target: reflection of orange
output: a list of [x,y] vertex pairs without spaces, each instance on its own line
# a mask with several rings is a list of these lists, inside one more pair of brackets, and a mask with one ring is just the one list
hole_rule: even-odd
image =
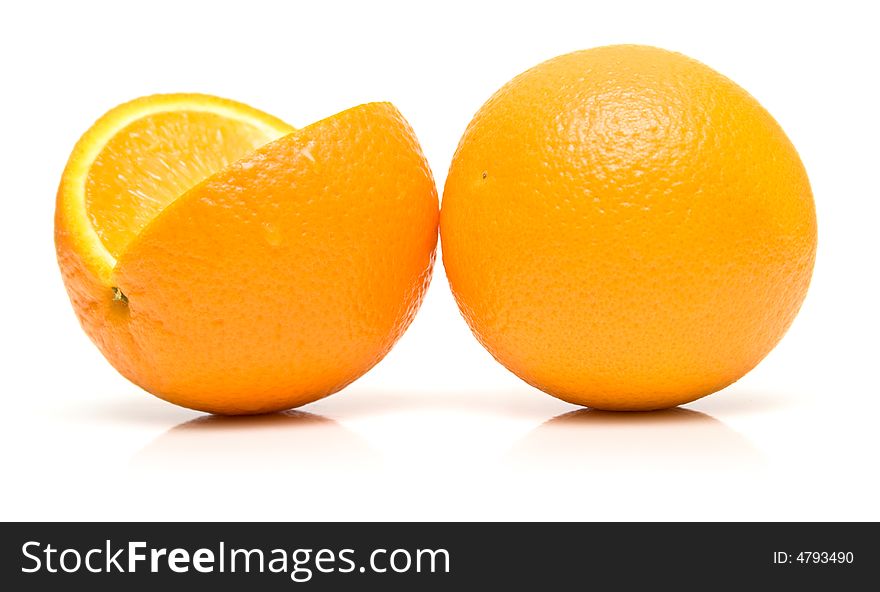
[[712,471],[727,472],[733,469],[753,468],[762,464],[761,456],[748,440],[720,421],[706,414],[689,409],[679,407],[660,411],[621,413],[583,408],[557,416],[537,427],[514,447],[510,459],[518,465],[537,471],[563,471],[570,474],[583,470],[594,471],[611,471],[621,476],[628,471],[634,471],[643,477],[646,472],[695,471]]
[[325,417],[297,410],[248,416],[231,416],[204,415],[173,427],[150,443],[131,459],[130,467],[144,471],[175,472],[181,477],[235,479],[243,473],[262,472],[283,479],[295,470],[299,476],[304,471],[325,471],[343,470],[348,474],[375,470],[374,457],[368,443],[336,422]]
[[797,153],[777,123],[751,96],[722,75],[680,54],[642,46],[612,46],[560,56],[521,74],[496,93],[477,113],[460,142],[446,183],[440,220],[444,265],[459,307],[476,336],[499,361],[528,382],[567,401],[607,409],[655,409],[684,403],[727,386],[755,366],[779,341],[799,309],[811,277],[816,245],[816,222],[810,185]]
[[56,209],[56,246],[65,284],[84,329],[121,374],[156,395],[180,405],[218,413],[256,413],[295,407],[339,390],[379,361],[407,327],[418,307],[430,277],[435,248],[438,203],[432,177],[413,132],[394,106],[382,102],[360,106],[296,131],[279,120],[238,103],[201,95],[162,95],[135,100],[108,113],[78,142],[62,178]]

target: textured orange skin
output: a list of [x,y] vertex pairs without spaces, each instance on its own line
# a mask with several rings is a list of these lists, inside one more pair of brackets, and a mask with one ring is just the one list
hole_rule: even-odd
[[712,69],[683,55],[645,46],[609,46],[560,56],[522,73],[497,92],[477,113],[461,139],[446,182],[441,209],[441,242],[445,269],[460,310],[477,338],[499,362],[530,384],[566,401],[607,410],[650,410],[683,404],[721,389],[749,372],[781,340],[805,297],[814,264],[817,235],[814,205],[807,176],[797,153],[779,125],[748,93]]
[[113,300],[112,288],[97,278],[77,246],[60,207],[56,214],[56,246],[65,283],[82,326],[107,358],[124,376],[157,396],[183,406],[220,414],[265,413],[298,406],[338,391],[380,361],[408,326],[419,306],[431,276],[437,237],[438,203],[434,180],[411,128],[395,108],[388,103],[374,103],[350,109],[270,143],[220,171],[173,202],[138,235],[119,258],[110,283],[127,295],[127,305]]

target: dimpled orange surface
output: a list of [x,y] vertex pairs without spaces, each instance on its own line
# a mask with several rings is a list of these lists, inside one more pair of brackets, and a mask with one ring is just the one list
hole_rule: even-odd
[[441,233],[444,266],[461,311],[476,336],[495,358],[528,383],[572,403],[613,410],[646,410],[678,405],[719,390],[745,375],[777,344],[793,320],[805,296],[813,268],[817,233],[811,187],[796,151],[776,121],[743,89],[703,64],[676,53],[643,46],[610,46],[563,55],[535,67],[510,81],[481,108],[462,137],[449,173],[442,202]]
[[82,325],[111,363],[126,377],[159,397],[187,407],[225,414],[269,412],[301,405],[339,390],[377,363],[405,330],[419,306],[431,275],[437,235],[438,203],[432,176],[411,128],[395,108],[386,102],[361,105],[297,131],[276,119],[238,103],[201,95],[161,95],[133,101],[106,114],[81,140],[70,159],[59,190],[56,214],[56,246],[65,283]]

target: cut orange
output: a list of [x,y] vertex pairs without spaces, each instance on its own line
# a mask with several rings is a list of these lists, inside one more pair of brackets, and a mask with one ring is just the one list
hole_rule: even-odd
[[393,106],[384,102],[362,105],[297,131],[280,120],[242,104],[204,95],[181,94],[144,97],[116,108],[100,119],[75,147],[61,181],[56,208],[56,248],[66,287],[83,327],[112,364],[127,378],[158,396],[184,406],[219,413],[259,413],[298,406],[339,390],[378,362],[407,327],[419,305],[431,273],[436,242],[438,206],[434,182],[412,130]]

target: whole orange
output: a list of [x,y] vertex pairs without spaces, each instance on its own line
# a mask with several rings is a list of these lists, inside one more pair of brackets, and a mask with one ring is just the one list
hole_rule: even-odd
[[398,111],[387,102],[362,105],[298,130],[243,104],[204,95],[159,95],[135,100],[110,111],[77,143],[64,174],[58,194],[55,225],[58,260],[71,301],[84,329],[108,359],[127,378],[163,399],[191,408],[225,414],[269,412],[301,405],[339,390],[378,363],[405,330],[419,306],[431,274],[437,237],[438,201],[432,176],[413,132]]
[[479,110],[462,137],[448,174],[441,209],[441,241],[445,270],[462,313],[477,338],[497,360],[528,383],[569,402],[610,410],[645,410],[675,406],[712,393],[736,381],[762,360],[784,335],[805,297],[815,258],[817,231],[811,188],[797,152],[778,124],[752,96],[724,76],[687,56],[651,47],[626,45],[603,47],[560,56],[530,69],[505,85]]

